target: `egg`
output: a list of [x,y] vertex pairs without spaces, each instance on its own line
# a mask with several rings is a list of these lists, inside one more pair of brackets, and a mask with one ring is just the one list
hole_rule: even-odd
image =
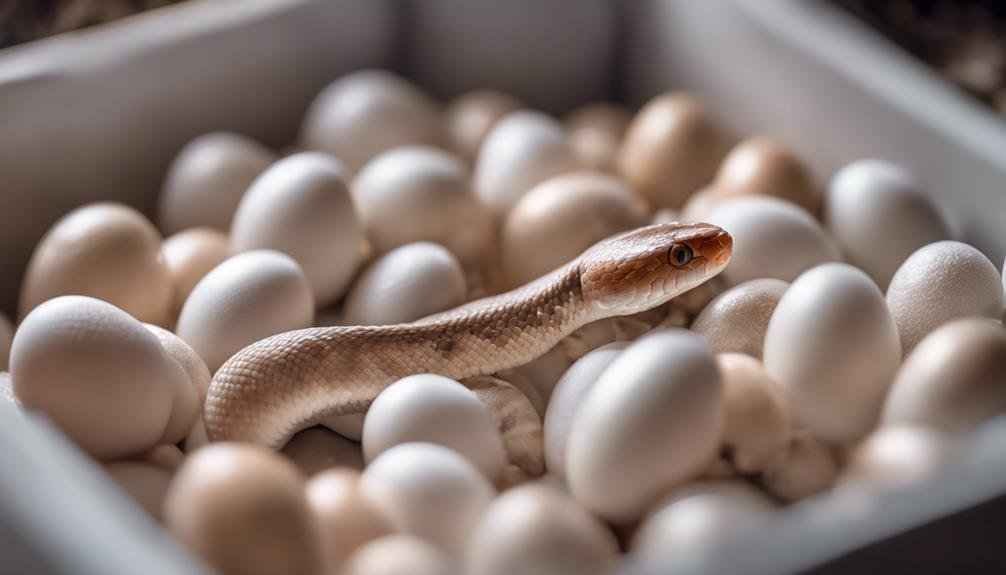
[[134,457],[132,460],[156,466],[168,471],[172,474],[178,470],[184,461],[185,454],[175,444],[161,444]]
[[473,531],[467,555],[467,572],[473,575],[548,574],[573,574],[604,572],[615,565],[618,553],[618,543],[607,527],[568,497],[553,489],[538,485],[526,485],[509,490],[494,500],[485,512]]
[[359,413],[330,417],[320,420],[320,424],[345,437],[354,441],[360,441],[362,437],[362,432],[365,414]]
[[743,282],[720,294],[702,309],[691,325],[691,329],[704,337],[715,353],[735,352],[745,354],[758,359],[762,357],[765,335],[771,317],[779,301],[789,286],[787,282],[771,278],[764,278]]
[[441,550],[453,556],[461,556],[475,523],[494,497],[495,490],[483,474],[466,458],[447,447],[430,443],[403,443],[395,446],[383,452],[366,467],[361,480],[362,487],[391,519],[398,531],[423,538]]
[[357,172],[374,157],[391,148],[414,144],[438,145],[445,139],[443,118],[439,105],[420,89],[405,79],[384,70],[362,70],[343,76],[323,89],[309,106],[302,128],[301,139],[306,148],[324,151],[334,156],[352,172]]
[[521,104],[515,97],[493,90],[475,90],[461,95],[450,104],[446,111],[446,125],[448,149],[469,164],[474,162],[485,138],[498,121],[508,114],[521,108]]
[[0,403],[16,407],[19,407],[19,402],[14,394],[12,381],[9,373],[0,371]]
[[886,289],[896,270],[916,250],[930,243],[948,239],[950,233],[935,207],[923,194],[920,185],[908,172],[896,165],[880,160],[867,159],[850,163],[839,171],[830,182],[825,196],[824,219],[826,226],[833,235],[847,261],[865,271],[882,289]]
[[359,443],[346,438],[322,426],[315,426],[297,432],[282,449],[282,453],[290,459],[305,476],[313,476],[328,469],[337,467],[349,469],[362,470],[364,466],[362,449]]
[[880,428],[869,436],[853,451],[845,468],[839,478],[839,484],[844,487],[855,486],[870,486],[893,487],[906,486],[925,480],[941,470],[951,457],[954,444],[950,437],[934,429],[917,426],[892,426]]
[[192,227],[208,227],[223,231],[228,230],[235,210],[241,198],[253,180],[278,158],[275,152],[240,134],[227,132],[212,132],[200,136],[188,143],[173,160],[161,189],[157,211],[157,223],[165,234],[175,234]]
[[254,250],[234,256],[211,270],[195,287],[183,307],[179,317],[176,333],[198,353],[212,373],[240,349],[268,336],[287,331],[309,327],[313,321],[314,302],[310,285],[297,263],[287,255],[271,250]]
[[153,447],[164,433],[171,412],[173,396],[177,388],[188,383],[182,369],[168,354],[155,337],[138,321],[111,304],[85,296],[62,296],[48,301],[34,309],[22,322],[15,335],[11,352],[11,375],[14,393],[24,407],[42,412],[85,451],[100,459],[128,457]]
[[669,490],[701,472],[720,444],[725,412],[722,383],[713,354],[700,336],[682,329],[668,329],[648,334],[625,349],[604,371],[577,409],[569,434],[566,452],[566,475],[572,493],[579,502],[610,522],[627,523],[639,518],[654,501]]
[[838,252],[820,225],[808,212],[789,202],[773,197],[756,195],[733,200],[718,207],[706,216],[707,221],[723,228],[730,233],[733,239],[733,254],[730,262],[721,274],[730,286],[747,281],[765,277],[791,281],[804,271],[818,264],[838,260]]
[[368,463],[395,445],[412,442],[428,442],[443,445],[466,457],[492,481],[498,480],[505,464],[505,456],[499,432],[488,412],[473,392],[454,380],[434,374],[419,374],[400,379],[383,390],[370,405],[364,424],[362,442],[365,459]]
[[636,114],[628,128],[618,154],[618,167],[631,186],[645,197],[653,209],[682,207],[689,195],[712,181],[716,168],[729,149],[729,139],[700,102],[691,96],[683,93],[667,93],[652,99]]
[[726,454],[733,468],[744,474],[752,474],[764,470],[776,459],[786,453],[792,434],[787,399],[778,385],[766,372],[760,361],[750,356],[736,353],[723,353],[716,357],[723,381],[726,409],[726,413],[721,452]]
[[169,356],[179,365],[186,377],[177,379],[173,394],[171,413],[162,439],[162,443],[174,445],[183,440],[191,430],[202,410],[211,377],[207,367],[197,353],[174,333],[154,325],[145,324],[146,328],[156,337]]
[[14,334],[14,327],[11,321],[0,311],[0,371],[7,371],[9,364],[9,356]]
[[542,442],[542,422],[534,406],[525,394],[516,387],[501,378],[494,376],[476,376],[463,379],[464,386],[472,391],[489,414],[501,438],[506,458],[506,463],[499,481],[500,485],[515,485],[523,482],[529,478],[541,476],[545,470]]
[[379,538],[365,544],[352,555],[340,571],[343,575],[457,575],[457,569],[449,556],[418,537],[401,534],[397,534]]
[[209,445],[192,454],[178,471],[170,486],[165,503],[165,519],[169,530],[215,569],[225,573],[313,575],[321,571],[322,559],[320,534],[304,492],[304,480],[291,463],[280,455],[262,447],[245,444],[221,442]]
[[360,473],[347,469],[331,469],[314,476],[306,486],[307,501],[320,526],[323,550],[328,570],[336,570],[357,549],[368,542],[393,533],[394,529],[391,521],[360,487]]
[[582,252],[599,241],[617,233],[646,225],[648,218],[647,207],[622,180],[612,176],[594,172],[575,172],[552,177],[537,185],[520,198],[507,215],[502,227],[500,240],[504,273],[511,288],[519,286],[547,273],[579,256]]
[[832,486],[838,473],[838,464],[834,455],[827,446],[808,432],[799,430],[792,437],[789,448],[784,456],[777,459],[761,475],[761,485],[779,499],[788,502],[796,501],[824,491]]
[[679,217],[671,221],[680,221],[685,223],[702,222],[706,220],[708,214],[718,207],[736,198],[716,194],[711,185],[699,189],[690,195],[687,200],[681,208]]
[[83,295],[103,300],[120,308],[141,321],[158,324],[167,324],[172,298],[170,273],[160,250],[162,238],[152,224],[141,214],[132,208],[118,203],[103,202],[84,205],[67,213],[48,230],[33,252],[21,286],[19,308],[21,318],[44,301],[63,295]]
[[163,242],[161,250],[171,278],[172,294],[171,316],[176,319],[182,306],[196,284],[211,270],[230,256],[231,250],[229,237],[224,233],[208,227],[186,229],[171,236]]
[[537,184],[553,176],[573,170],[577,167],[577,160],[564,128],[555,120],[540,112],[521,110],[507,115],[496,124],[485,139],[476,160],[474,172],[475,191],[496,217],[503,218],[521,197]]
[[941,241],[919,248],[897,269],[887,289],[887,302],[896,320],[904,353],[909,353],[930,331],[954,319],[968,317],[985,317],[1000,320],[1004,310],[1003,287],[999,274],[992,262],[974,247],[957,241]]
[[565,121],[569,133],[570,143],[581,164],[588,168],[613,173],[617,171],[617,155],[624,135],[632,119],[631,112],[622,106],[604,102],[600,102],[581,107],[571,113]]
[[280,160],[254,181],[242,199],[235,213],[231,229],[232,248],[237,253],[260,249],[273,249],[285,253],[297,261],[307,278],[313,292],[316,305],[323,306],[332,303],[344,294],[358,266],[363,232],[349,192],[346,173],[340,164],[326,154],[317,152],[302,152]]
[[[151,459],[140,458],[110,462],[103,465],[104,469],[119,486],[137,503],[148,513],[158,521],[163,521],[163,507],[172,477],[177,468],[174,461],[170,464]],[[161,446],[167,448],[178,450],[173,446]],[[182,455],[178,452],[179,465]]]
[[895,379],[884,406],[883,421],[884,425],[923,425],[954,433],[967,432],[1006,410],[1006,331],[1000,323],[976,318],[953,321],[938,328],[922,340],[906,359]]
[[772,316],[765,336],[764,363],[767,373],[786,390],[794,420],[825,442],[846,443],[862,438],[877,424],[883,402],[901,359],[897,327],[880,290],[864,272],[846,264],[833,263],[814,267],[795,280],[780,300]]
[[774,196],[790,201],[813,214],[819,213],[823,196],[815,184],[809,172],[800,160],[782,141],[769,137],[756,137],[741,142],[730,151],[717,171],[712,190],[713,196],[765,195]]

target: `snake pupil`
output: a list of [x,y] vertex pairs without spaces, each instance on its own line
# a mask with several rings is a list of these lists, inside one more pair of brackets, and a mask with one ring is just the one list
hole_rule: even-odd
[[689,246],[681,244],[676,244],[671,251],[671,256],[672,264],[678,266],[682,266],[688,263],[692,259],[693,255],[692,249]]

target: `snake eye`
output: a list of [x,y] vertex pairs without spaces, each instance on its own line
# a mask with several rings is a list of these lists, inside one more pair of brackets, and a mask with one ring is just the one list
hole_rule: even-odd
[[669,258],[671,264],[676,267],[682,267],[691,261],[693,257],[693,250],[688,246],[684,244],[676,244],[670,249]]

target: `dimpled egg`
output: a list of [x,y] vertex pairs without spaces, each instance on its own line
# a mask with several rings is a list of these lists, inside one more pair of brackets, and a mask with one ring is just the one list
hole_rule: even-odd
[[805,166],[783,142],[769,137],[757,137],[743,141],[732,149],[720,166],[711,189],[713,196],[720,197],[740,196],[754,194],[775,196],[792,202],[813,214],[820,212],[821,195]]
[[1003,313],[1003,286],[998,272],[993,264],[980,251],[969,245],[955,241],[940,241],[923,247],[914,252],[896,271],[887,290],[887,301],[898,325],[903,350],[907,354],[932,330],[956,318],[977,317],[1000,319]]
[[876,425],[885,396],[901,359],[897,328],[880,290],[864,272],[846,264],[831,263],[818,266],[804,273],[791,284],[774,311],[765,336],[764,364],[767,371],[786,391],[795,421],[823,440],[840,444],[860,439]]
[[520,102],[512,96],[492,90],[475,90],[461,95],[450,104],[446,111],[446,119],[448,147],[452,152],[469,164],[474,162],[485,138],[498,121],[511,112],[518,110],[521,106]]
[[172,317],[176,318],[189,294],[198,282],[211,270],[232,255],[229,237],[224,233],[208,227],[186,229],[173,235],[163,242],[161,250],[170,273],[173,293],[172,302]]
[[724,420],[724,398],[721,378],[713,354],[700,336],[681,329],[668,329],[649,333],[630,345],[606,368],[577,410],[569,435],[566,454],[566,473],[571,492],[580,503],[611,522],[626,523],[639,518],[654,501],[669,490],[700,473],[719,447]]
[[744,282],[720,294],[705,306],[692,323],[691,329],[702,335],[716,353],[737,352],[761,359],[763,350],[765,334],[772,314],[789,285],[786,281],[769,278],[762,278]]

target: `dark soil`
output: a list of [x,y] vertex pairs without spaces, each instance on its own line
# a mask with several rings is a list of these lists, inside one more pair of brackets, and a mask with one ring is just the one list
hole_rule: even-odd
[[137,13],[182,1],[183,0],[0,0],[0,48],[19,44],[52,35],[122,18]]

